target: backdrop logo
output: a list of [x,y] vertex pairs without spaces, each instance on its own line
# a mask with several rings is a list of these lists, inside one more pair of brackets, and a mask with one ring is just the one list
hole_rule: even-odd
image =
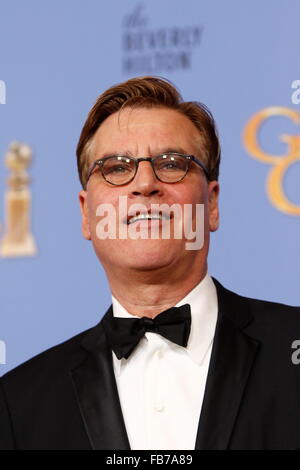
[[135,7],[133,11],[126,15],[123,20],[122,45],[122,68],[124,74],[149,74],[165,72],[170,72],[178,70],[189,70],[192,66],[192,53],[194,49],[200,45],[202,35],[203,27],[194,25],[180,26],[172,25],[172,26],[152,28],[149,25],[149,17],[144,13],[145,5],[141,3]]
[[0,80],[0,104],[6,104],[6,85],[4,81],[2,80]]
[[295,125],[300,125],[300,113],[294,110],[284,107],[269,107],[257,112],[254,116],[253,115],[245,126],[243,138],[245,147],[251,156],[264,163],[271,165],[271,169],[267,178],[266,191],[271,203],[279,210],[289,215],[300,216],[300,205],[295,204],[289,200],[286,194],[284,186],[284,178],[287,171],[293,164],[300,163],[300,135],[280,135],[279,139],[287,144],[287,152],[283,155],[275,155],[267,153],[261,148],[258,138],[259,132],[262,125],[269,118],[275,116],[284,116],[291,120]]
[[31,194],[29,188],[30,179],[27,170],[30,165],[32,157],[32,152],[29,146],[14,141],[10,146],[5,158],[5,163],[11,172],[7,180],[8,187],[5,193],[5,229],[3,238],[0,241],[0,257],[13,257],[32,256],[36,254],[36,246],[35,241],[30,229],[31,201]]

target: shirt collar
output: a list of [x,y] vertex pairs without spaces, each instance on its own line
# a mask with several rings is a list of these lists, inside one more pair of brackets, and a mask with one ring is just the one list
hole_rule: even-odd
[[[193,361],[200,365],[202,364],[207,353],[212,343],[214,335],[217,318],[218,308],[217,290],[211,276],[207,273],[203,279],[182,299],[175,306],[180,306],[189,303],[191,308],[191,329],[188,344],[185,349]],[[130,318],[139,318],[130,314],[118,301],[113,295],[112,297],[113,315],[117,317]],[[124,359],[118,360],[113,352],[114,366],[118,375],[121,371],[122,365],[129,361]]]

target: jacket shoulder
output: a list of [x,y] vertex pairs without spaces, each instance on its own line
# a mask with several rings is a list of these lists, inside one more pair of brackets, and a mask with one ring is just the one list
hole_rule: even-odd
[[283,335],[287,333],[293,335],[300,331],[300,307],[288,305],[282,303],[248,297],[236,293],[226,288],[218,281],[214,279],[218,295],[219,307],[234,323],[238,324],[242,323],[240,318],[246,318],[251,319],[251,329],[261,331],[265,331],[269,335],[276,332],[278,334]]
[[65,372],[65,370],[74,367],[82,359],[84,351],[81,347],[82,339],[94,328],[92,327],[60,343],[45,350],[17,366],[3,375],[0,379],[3,385],[9,386],[15,384],[13,383],[19,384],[23,382],[28,384],[35,382],[37,377],[42,381],[47,375],[48,381],[52,374],[57,374]]

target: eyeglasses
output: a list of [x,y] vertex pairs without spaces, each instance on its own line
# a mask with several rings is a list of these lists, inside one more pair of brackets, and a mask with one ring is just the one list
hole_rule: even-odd
[[191,155],[187,155],[171,152],[154,157],[142,158],[134,158],[126,156],[115,156],[115,155],[96,160],[91,166],[88,172],[86,184],[97,166],[101,171],[103,178],[109,183],[116,186],[128,184],[133,180],[137,172],[139,163],[142,161],[149,161],[158,180],[165,183],[176,183],[180,181],[185,177],[189,170],[192,162],[198,165],[203,171],[207,179],[209,180],[209,174],[207,169],[204,164],[195,157]]

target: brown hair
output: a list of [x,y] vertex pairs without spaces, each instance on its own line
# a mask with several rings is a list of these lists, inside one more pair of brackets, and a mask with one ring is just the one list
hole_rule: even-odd
[[202,135],[205,152],[205,159],[204,163],[208,170],[210,180],[217,180],[219,175],[220,153],[220,146],[216,126],[212,114],[204,104],[194,101],[188,102],[184,102],[179,92],[168,80],[150,76],[131,78],[120,84],[113,86],[100,95],[89,113],[81,133],[77,147],[77,161],[79,177],[82,185],[85,189],[87,175],[90,163],[89,158],[93,137],[99,127],[104,120],[112,114],[126,107],[146,107],[161,106],[175,110],[183,114],[190,119]]

